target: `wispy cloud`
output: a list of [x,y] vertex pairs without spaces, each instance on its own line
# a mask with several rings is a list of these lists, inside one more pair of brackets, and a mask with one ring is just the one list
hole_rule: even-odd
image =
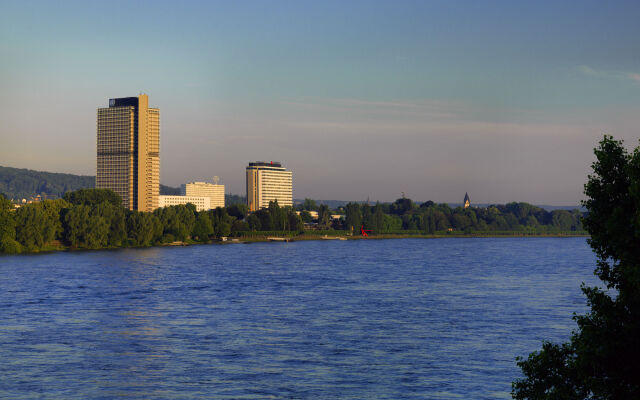
[[630,81],[636,84],[640,85],[640,73],[630,72],[626,71],[606,70],[596,69],[586,65],[581,65],[577,67],[578,71],[584,75],[594,77],[605,79],[610,79],[623,80]]
[[284,112],[270,114],[269,119],[274,120],[274,114],[280,114],[275,118],[283,125],[296,126],[313,130],[322,127],[323,130],[347,130],[352,127],[356,131],[371,133],[376,132],[418,132],[451,131],[450,127],[455,126],[463,130],[471,130],[475,127],[491,127],[498,131],[497,127],[507,127],[517,132],[518,125],[537,126],[548,124],[549,114],[515,108],[494,107],[445,99],[397,100],[376,100],[345,98],[302,98],[300,99],[283,99],[279,103]]
[[427,100],[407,101],[399,100],[379,101],[349,98],[305,98],[293,100],[284,100],[280,103],[286,106],[310,110],[321,113],[327,113],[334,115],[337,113],[345,113],[352,117],[365,115],[369,116],[373,115],[390,117],[395,116],[401,118],[418,115],[438,119],[447,119],[456,118],[461,113],[465,106],[460,102],[441,100]]
[[594,76],[600,75],[598,74],[600,73],[596,70],[588,66],[584,65],[581,65],[577,67],[577,69],[578,71],[585,75]]

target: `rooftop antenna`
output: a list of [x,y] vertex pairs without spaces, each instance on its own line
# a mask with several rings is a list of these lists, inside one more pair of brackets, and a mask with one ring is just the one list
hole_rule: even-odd
[[213,178],[213,182],[216,186],[217,185],[219,184],[219,180],[220,180],[219,176],[214,176]]

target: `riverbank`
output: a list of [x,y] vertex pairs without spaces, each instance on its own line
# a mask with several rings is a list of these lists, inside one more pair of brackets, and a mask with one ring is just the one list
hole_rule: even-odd
[[[393,239],[434,239],[457,238],[504,238],[515,237],[548,238],[555,237],[559,238],[566,237],[588,237],[589,235],[585,232],[578,232],[574,234],[564,233],[547,233],[543,234],[539,233],[534,234],[528,233],[515,232],[511,234],[490,234],[486,233],[470,234],[457,233],[447,234],[379,234],[366,236],[334,235],[303,234],[295,236],[287,237],[293,241],[320,240],[370,240]],[[239,242],[265,242],[270,241],[268,236],[253,236],[249,237],[241,237]]]
[[[220,244],[245,244],[265,242],[317,241],[328,240],[372,240],[395,239],[420,239],[475,238],[525,238],[541,238],[586,237],[590,236],[585,232],[536,233],[518,232],[484,233],[454,233],[450,232],[446,234],[372,234],[367,236],[343,234],[333,231],[329,234],[323,234],[322,232],[297,234],[285,231],[282,236],[277,236],[272,233],[262,235],[258,232],[253,232],[249,235],[245,236],[216,239],[205,242],[190,240],[158,244],[150,246],[132,246],[89,248],[68,246],[57,240],[47,244],[41,248],[33,251],[24,251],[19,254],[34,254],[64,251],[110,250],[126,248],[166,247]],[[9,254],[0,253],[0,256]]]

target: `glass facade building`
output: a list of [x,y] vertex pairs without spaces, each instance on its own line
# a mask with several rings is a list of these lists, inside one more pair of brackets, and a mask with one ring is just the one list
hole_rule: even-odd
[[160,162],[159,157],[159,109],[148,107],[148,96],[143,94],[137,97],[109,99],[109,108],[98,108],[97,113],[97,161],[96,188],[111,189],[122,197],[123,206],[131,210],[152,211],[158,207]]

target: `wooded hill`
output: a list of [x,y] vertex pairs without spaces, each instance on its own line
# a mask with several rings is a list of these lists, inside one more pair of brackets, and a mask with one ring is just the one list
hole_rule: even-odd
[[[46,198],[62,198],[65,192],[95,187],[95,176],[89,176],[60,173],[56,173],[39,171],[0,166],[0,194],[4,194],[6,198],[19,200],[24,198],[28,199],[34,196],[39,195]],[[178,195],[180,192],[179,188],[160,185],[160,193],[168,195]]]
[[30,198],[37,195],[49,197],[59,198],[63,196],[65,192],[72,191],[84,188],[91,188],[95,186],[95,177],[60,173],[54,173],[0,166],[0,193],[3,193],[7,198],[14,199]]

